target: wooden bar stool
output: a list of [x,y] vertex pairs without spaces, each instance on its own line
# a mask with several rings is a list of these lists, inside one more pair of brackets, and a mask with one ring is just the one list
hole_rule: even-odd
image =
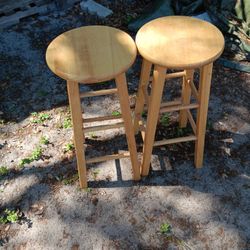
[[[203,160],[205,133],[211,80],[213,61],[217,59],[222,53],[224,46],[224,39],[222,33],[214,26],[210,23],[189,17],[179,16],[171,16],[156,19],[144,25],[138,32],[136,38],[137,47],[143,58],[142,68],[141,73],[136,105],[134,127],[136,133],[141,128],[144,141],[143,151],[142,174],[144,176],[148,175],[152,150],[153,146],[157,146],[188,141],[195,141],[195,166],[198,168],[202,167]],[[154,142],[157,122],[159,113],[174,111],[180,111],[179,120],[179,125],[181,128],[186,127],[188,120],[190,123],[195,135]],[[161,104],[162,96],[165,80],[182,76],[183,81],[181,101],[174,101]],[[142,123],[141,115],[143,111],[145,102],[148,102],[148,115],[145,129]],[[200,78],[198,91],[193,82],[193,76],[195,68],[200,70]],[[151,69],[154,64],[151,93],[149,98],[147,91],[150,78]],[[192,109],[197,109],[197,113],[196,124],[190,111]],[[172,73],[167,73],[167,69],[181,70],[183,71]],[[190,103],[191,93],[196,99],[196,103]]]
[[[77,160],[77,164],[81,188],[87,187],[86,168],[86,163],[92,163],[121,158],[130,157],[132,164],[134,180],[140,180],[140,173],[132,121],[125,73],[135,60],[137,52],[136,46],[132,38],[126,33],[117,29],[105,26],[87,26],[85,27],[77,28],[64,33],[54,39],[47,48],[46,56],[46,60],[49,67],[55,74],[67,81],[67,87],[73,125],[74,139]],[[103,156],[86,160],[84,152],[84,143],[85,139],[84,132],[96,131],[121,127],[124,126],[129,150],[129,153]],[[111,125],[96,126],[88,128],[83,128],[83,123],[109,120],[113,118],[110,116],[83,119],[80,99],[86,97],[118,93],[121,109],[123,122]],[[92,84],[109,80],[115,79],[116,84],[116,88],[103,90],[80,93],[79,87],[79,83],[85,83]]]

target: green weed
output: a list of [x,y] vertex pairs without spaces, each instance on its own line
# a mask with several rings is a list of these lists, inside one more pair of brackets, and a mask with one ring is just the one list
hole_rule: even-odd
[[9,223],[7,222],[13,223],[17,222],[20,218],[20,216],[19,216],[17,211],[13,210],[5,209],[4,214],[3,216],[0,216],[0,224],[4,224]]
[[73,143],[67,143],[64,148],[64,152],[67,152],[75,150],[73,149],[75,148]]
[[94,178],[95,180],[100,172],[100,169],[96,169],[92,171],[92,174]]
[[70,117],[67,117],[63,122],[62,128],[63,127],[65,129],[73,127],[72,126],[72,122]]
[[47,137],[43,136],[40,138],[40,143],[44,145],[48,145],[49,143],[49,139]]
[[112,114],[112,116],[120,116],[122,114],[118,111],[113,111]]
[[31,154],[31,156],[23,159],[19,162],[19,166],[22,167],[26,164],[28,164],[34,161],[36,161],[40,159],[42,155],[42,151],[43,152],[41,147],[39,145]]
[[98,137],[94,132],[90,132],[89,135],[90,138],[94,139]]
[[88,193],[90,193],[92,190],[92,188],[91,188],[87,187],[89,188],[84,188],[84,191]]
[[161,235],[162,234],[167,234],[171,233],[171,225],[168,223],[163,223],[160,228]]
[[39,114],[36,112],[35,112],[31,113],[31,114],[33,118],[31,121],[33,123],[40,124],[47,120],[51,119],[50,115],[45,113],[41,113]]
[[161,125],[167,127],[169,125],[170,121],[169,114],[168,115],[167,113],[163,115],[160,119],[160,121]]
[[147,112],[145,111],[143,111],[141,115],[144,119],[145,118],[147,117]]
[[62,181],[64,185],[70,185],[74,183],[74,182],[78,180],[78,174],[73,175],[72,177],[65,179]]
[[0,169],[0,177],[8,174],[9,171],[7,167],[5,166],[1,166]]

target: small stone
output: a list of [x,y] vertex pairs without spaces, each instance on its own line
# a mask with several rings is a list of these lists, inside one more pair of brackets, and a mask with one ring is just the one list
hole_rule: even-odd
[[112,14],[113,13],[112,10],[109,9],[96,2],[92,0],[88,0],[86,1],[82,1],[80,4],[80,6],[83,11],[87,11],[91,13],[91,14],[95,14],[99,16],[100,18],[104,18]]
[[220,141],[227,143],[233,143],[234,142],[233,138],[225,138],[227,139],[223,139]]
[[10,224],[6,226],[4,230],[5,230],[6,233],[10,228]]

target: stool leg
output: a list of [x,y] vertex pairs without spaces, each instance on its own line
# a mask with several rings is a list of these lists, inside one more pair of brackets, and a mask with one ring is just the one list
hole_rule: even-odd
[[[191,90],[191,88],[188,82],[188,80],[193,81],[193,78],[194,70],[186,70],[186,76],[183,77],[182,92],[182,103],[183,105],[187,105],[190,104]],[[180,128],[183,128],[187,126],[187,110],[182,110],[180,111],[179,120],[179,124]]]
[[136,104],[134,114],[134,128],[135,134],[137,134],[139,129],[139,124],[144,107],[145,101],[146,98],[145,98],[144,94],[147,90],[148,85],[150,76],[151,66],[152,68],[152,63],[144,59],[143,59],[141,72],[139,86],[136,100]]
[[196,131],[197,140],[195,146],[195,164],[196,168],[198,168],[202,167],[204,150],[205,134],[206,130],[206,126],[208,107],[210,91],[212,72],[213,63],[201,67],[200,76],[199,91],[198,91],[200,103],[199,102],[199,107],[197,111],[197,119],[196,123],[197,127],[197,133]]
[[165,81],[165,77],[166,69],[163,67],[156,65],[154,70],[153,77],[152,88],[151,92],[149,105],[148,110],[148,114],[146,128],[145,138],[143,148],[143,153],[142,172],[142,176],[147,176],[149,172],[150,163],[151,157],[154,141],[157,123],[160,107],[163,90]]
[[130,153],[130,157],[132,165],[133,171],[133,176],[134,180],[140,180],[140,168],[137,155],[136,143],[135,141],[133,125],[130,107],[129,102],[129,97],[127,87],[126,77],[124,73],[115,78],[116,84],[117,86],[120,103],[122,115],[124,123],[125,130],[128,146],[129,151]]
[[81,188],[86,188],[87,186],[86,170],[86,166],[84,148],[84,142],[83,125],[82,112],[81,107],[81,103],[79,93],[79,84],[76,82],[69,82],[68,80],[67,85],[68,95],[71,112],[73,126],[74,138],[75,147],[77,160],[77,164],[79,177],[80,185]]

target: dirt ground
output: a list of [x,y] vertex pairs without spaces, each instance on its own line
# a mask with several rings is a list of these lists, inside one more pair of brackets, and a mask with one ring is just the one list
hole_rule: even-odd
[[[82,12],[77,6],[65,12],[53,13],[43,16],[28,19],[15,26],[0,33],[0,89],[0,167],[8,169],[0,177],[0,217],[6,209],[17,211],[19,217],[16,223],[0,224],[0,246],[4,249],[137,249],[250,249],[250,80],[250,74],[228,69],[214,63],[205,150],[204,167],[198,170],[193,166],[193,142],[157,148],[153,152],[150,175],[139,182],[132,182],[131,177],[131,166],[129,160],[113,161],[88,165],[89,189],[80,190],[77,178],[76,161],[73,145],[72,131],[65,82],[54,75],[46,66],[45,57],[46,48],[52,39],[66,30],[88,24],[108,24],[125,30],[134,8],[132,4],[129,9],[117,8],[115,14],[103,21]],[[126,150],[126,141],[122,129],[89,134],[86,141],[88,157]],[[119,104],[115,95],[96,98],[87,98],[83,104],[87,118],[119,111]],[[177,113],[168,117],[168,124],[159,123],[157,137],[175,136],[189,132],[179,130],[176,126]],[[127,75],[132,107],[133,106],[138,85],[140,65],[140,57]],[[164,99],[177,98],[180,94],[180,81],[168,81],[165,88]],[[81,90],[86,90],[111,87],[114,83],[108,82],[97,86],[83,85]],[[140,140],[138,135],[138,149],[141,153]],[[170,227],[163,233],[164,224]],[[140,14],[140,5],[137,10]]]

